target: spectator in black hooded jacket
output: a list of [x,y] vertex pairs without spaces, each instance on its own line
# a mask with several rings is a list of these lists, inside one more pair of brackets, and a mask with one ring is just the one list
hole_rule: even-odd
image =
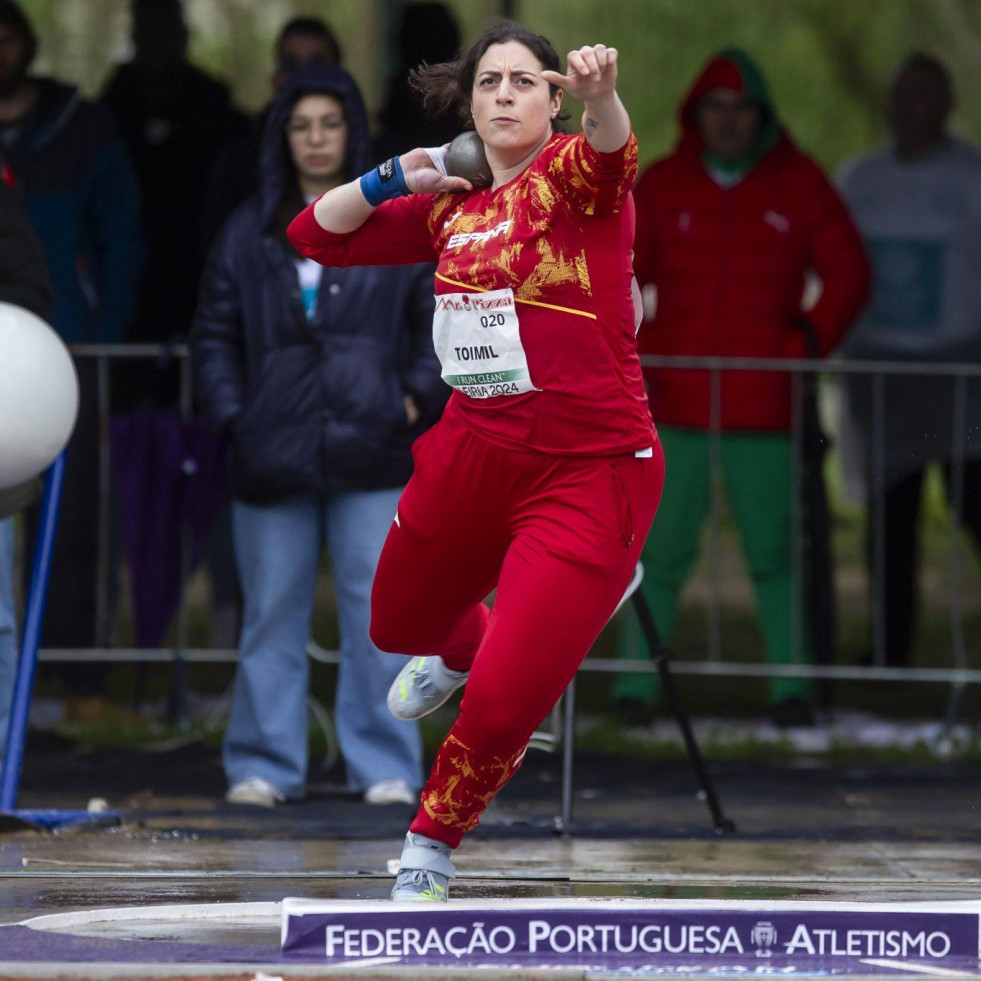
[[341,664],[336,701],[336,727],[350,787],[371,803],[414,802],[422,780],[417,724],[395,720],[386,709],[386,693],[405,659],[377,651],[368,636],[370,588],[378,558],[411,467],[410,443],[440,414],[445,397],[431,338],[432,266],[329,268],[299,258],[286,241],[285,228],[304,205],[370,166],[370,140],[364,107],[354,80],[339,67],[311,63],[287,81],[269,113],[263,149],[260,192],[236,210],[219,235],[206,269],[191,338],[196,394],[207,416],[229,438],[232,460],[234,543],[244,595],[244,622],[231,716],[223,748],[231,802],[268,805],[303,795],[307,766],[307,643],[321,548],[329,544],[341,635]]

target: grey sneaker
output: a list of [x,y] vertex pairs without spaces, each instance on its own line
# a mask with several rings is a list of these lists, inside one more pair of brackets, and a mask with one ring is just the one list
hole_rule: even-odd
[[445,703],[450,696],[467,681],[470,672],[459,672],[450,670],[438,655],[413,657],[399,673],[388,692],[387,703],[389,710],[397,719],[411,720],[421,718]]
[[391,900],[403,902],[448,902],[448,880],[455,877],[455,868],[450,858],[452,849],[444,843],[410,831],[406,836],[395,884],[391,893]]

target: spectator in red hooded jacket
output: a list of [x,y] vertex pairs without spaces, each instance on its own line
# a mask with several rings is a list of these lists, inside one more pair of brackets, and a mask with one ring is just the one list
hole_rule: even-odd
[[[656,288],[655,309],[639,329],[640,354],[774,358],[825,355],[834,348],[867,299],[870,275],[862,244],[845,207],[818,165],[796,148],[777,117],[763,75],[745,53],[731,48],[713,57],[693,85],[680,110],[681,136],[675,152],[647,168],[636,187],[637,228],[634,265],[639,284]],[[661,634],[669,640],[676,620],[679,593],[697,558],[700,531],[709,506],[711,465],[710,429],[721,428],[718,459],[755,590],[767,660],[774,665],[809,659],[808,642],[793,637],[792,512],[792,383],[790,374],[738,371],[722,372],[714,410],[710,372],[647,367],[644,375],[668,464],[664,495],[644,553],[645,592]],[[813,722],[808,679],[776,677],[770,684],[772,715],[778,726]],[[656,695],[657,676],[624,674],[614,683],[613,698],[633,714],[649,712]],[[633,658],[646,652],[632,617],[624,628],[619,655]],[[820,298],[806,313],[802,306],[805,283],[811,273],[821,280]]]

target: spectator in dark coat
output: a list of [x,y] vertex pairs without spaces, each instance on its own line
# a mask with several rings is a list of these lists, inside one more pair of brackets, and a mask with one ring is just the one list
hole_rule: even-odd
[[[247,133],[247,118],[233,107],[228,88],[189,62],[187,55],[189,36],[181,0],[131,0],[133,58],[117,67],[107,82],[101,101],[112,111],[132,158],[141,187],[147,260],[130,340],[158,345],[184,341],[190,328],[207,249],[204,210],[209,175],[222,150]],[[168,459],[167,448],[177,442],[185,424],[178,411],[180,377],[176,361],[165,356],[156,360],[131,360],[113,378],[113,404],[116,430],[148,433],[146,451],[140,458],[158,465]],[[232,554],[227,504],[207,545],[207,560],[210,576],[212,642],[223,648],[234,646],[241,603]],[[130,576],[137,635],[147,641],[146,624],[156,619],[146,600],[169,594],[155,566],[147,584],[136,574]],[[147,508],[141,522],[160,522],[148,497],[135,498],[123,489],[118,457],[114,457],[114,483],[123,513],[133,514]],[[122,525],[132,573],[138,564],[131,556],[146,543],[134,541],[130,525]],[[180,541],[161,529],[157,541],[173,543],[174,553],[164,561],[180,565]]]
[[[184,340],[193,314],[205,252],[201,219],[208,175],[219,153],[232,140],[245,132],[247,118],[232,107],[228,88],[187,61],[188,34],[180,0],[131,0],[133,59],[116,67],[101,98],[111,111],[136,169],[143,203],[143,225],[147,248],[147,260],[130,341],[152,343]],[[167,405],[176,403],[177,373],[173,368],[161,373],[143,361],[130,364],[115,403],[126,408],[145,400]]]
[[[45,319],[51,314],[52,293],[43,254],[19,194],[7,180],[0,180],[0,302],[16,304]],[[0,491],[0,773],[6,742],[10,703],[17,662],[16,620],[13,590],[14,540],[13,518],[8,516],[33,497],[32,486],[22,485]]]
[[421,753],[415,724],[396,721],[385,707],[387,689],[405,660],[377,651],[368,636],[370,588],[377,560],[411,468],[410,443],[440,414],[445,395],[431,341],[432,267],[332,269],[298,257],[285,240],[286,225],[307,203],[369,167],[370,142],[364,108],[355,83],[341,68],[311,63],[286,83],[269,114],[263,151],[261,192],[237,209],[220,234],[209,260],[191,338],[196,394],[208,417],[229,439],[232,456],[234,538],[245,603],[239,666],[223,754],[231,802],[269,805],[303,795],[307,768],[307,643],[320,555],[325,541],[329,544],[338,608],[342,658],[336,701],[336,726],[350,786],[372,803],[413,802],[421,781]]
[[[82,98],[74,87],[28,74],[38,45],[29,19],[13,0],[0,0],[0,148],[15,174],[47,262],[55,298],[49,322],[67,343],[119,342],[124,339],[132,317],[138,287],[142,248],[136,180],[109,111]],[[96,639],[98,452],[98,410],[95,364],[83,359],[78,362],[80,389],[79,417],[67,452],[65,480],[41,646],[56,647],[92,646]],[[77,693],[91,674],[80,668],[70,684]]]

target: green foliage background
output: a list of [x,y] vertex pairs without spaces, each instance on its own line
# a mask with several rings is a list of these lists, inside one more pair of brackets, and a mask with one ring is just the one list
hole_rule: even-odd
[[[828,167],[883,140],[882,97],[893,69],[909,50],[925,49],[944,59],[954,71],[959,100],[954,129],[981,142],[981,2],[977,0],[509,0],[449,0],[468,39],[509,7],[527,25],[548,35],[561,51],[599,39],[622,52],[621,91],[634,119],[644,162],[668,151],[675,137],[674,109],[694,74],[712,52],[733,43],[743,47],[759,61],[768,76],[780,112],[799,143]],[[392,38],[402,0],[184,0],[192,30],[192,59],[229,82],[240,105],[255,110],[268,98],[272,40],[283,21],[296,13],[319,13],[335,27],[345,48],[346,63],[364,87],[370,106],[377,108],[391,62]],[[113,62],[127,57],[128,0],[22,0],[42,36],[40,69],[79,82],[88,94],[97,94]]]

